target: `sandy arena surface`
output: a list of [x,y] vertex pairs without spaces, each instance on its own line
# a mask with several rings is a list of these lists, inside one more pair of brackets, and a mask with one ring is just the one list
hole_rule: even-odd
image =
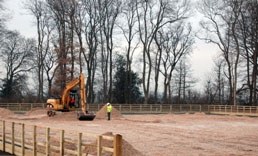
[[24,115],[15,115],[2,109],[0,111],[2,117],[19,122],[55,128],[74,131],[84,131],[96,134],[102,134],[108,132],[112,132],[116,134],[122,134],[123,139],[134,149],[124,155],[139,156],[169,156],[173,155],[186,156],[237,156],[241,155],[246,156],[254,156],[258,155],[258,118],[231,116],[207,115],[202,113],[188,114],[139,115],[122,115],[115,110],[111,121],[107,121],[105,118],[105,111],[98,112],[95,121],[77,121],[75,112],[62,113],[50,118],[46,116],[45,110],[33,110]]

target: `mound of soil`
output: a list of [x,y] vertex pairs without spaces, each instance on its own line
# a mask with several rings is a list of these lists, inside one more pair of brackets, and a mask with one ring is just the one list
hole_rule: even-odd
[[[96,119],[107,119],[107,107],[105,104],[96,114],[95,120]],[[123,118],[122,114],[117,109],[113,107],[112,109],[111,116],[111,120],[114,119],[119,119]]]
[[14,111],[13,113],[11,110],[3,108],[0,108],[0,117],[2,118],[6,118],[14,115]]
[[[125,140],[123,138],[122,143],[122,155],[125,156],[143,156],[143,154],[137,150],[130,144]],[[90,144],[84,148],[83,152],[89,154],[95,155],[97,154],[96,149],[97,141],[93,142],[95,143]],[[102,140],[101,145],[102,143],[102,146],[113,148],[113,142],[108,140]],[[112,132],[107,132],[101,135],[114,136]],[[103,155],[106,156],[112,156],[112,153],[108,152],[104,152]]]
[[25,120],[40,119],[46,117],[47,117],[47,111],[45,109],[39,108],[34,108],[24,114],[16,114],[12,112],[12,116],[11,114],[8,118],[15,119]]

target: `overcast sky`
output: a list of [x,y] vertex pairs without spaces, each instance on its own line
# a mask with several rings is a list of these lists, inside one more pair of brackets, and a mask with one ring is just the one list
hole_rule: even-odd
[[[194,46],[193,52],[189,60],[192,66],[193,73],[193,77],[194,77],[199,80],[198,84],[195,86],[199,89],[203,89],[201,87],[205,82],[207,78],[210,74],[212,70],[213,66],[213,60],[218,50],[217,50],[216,46],[209,44],[204,43],[203,41],[197,40],[196,39],[196,43]],[[23,35],[27,37],[36,37],[36,30],[34,22],[33,24],[33,19],[31,15],[29,15],[23,7],[23,6],[22,2],[25,0],[5,0],[5,1],[4,5],[11,17],[8,22],[7,25],[10,30],[17,30]],[[196,25],[195,23],[195,29],[196,27],[197,23]],[[192,18],[195,19],[199,19],[197,18]]]

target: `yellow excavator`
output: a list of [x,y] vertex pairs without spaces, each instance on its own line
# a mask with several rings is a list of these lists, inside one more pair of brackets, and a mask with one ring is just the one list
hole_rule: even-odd
[[72,104],[71,101],[71,99],[70,94],[71,90],[77,86],[79,86],[80,97],[79,100],[79,106],[81,109],[81,111],[77,111],[77,118],[80,120],[92,120],[95,118],[95,114],[94,113],[90,113],[87,111],[87,107],[85,86],[85,82],[84,75],[81,73],[79,77],[66,84],[66,85],[62,93],[61,98],[56,99],[52,99],[52,98],[47,100],[47,113],[49,117],[54,116],[56,111],[64,111],[62,112],[69,111],[73,111],[77,109],[75,109],[74,100]]

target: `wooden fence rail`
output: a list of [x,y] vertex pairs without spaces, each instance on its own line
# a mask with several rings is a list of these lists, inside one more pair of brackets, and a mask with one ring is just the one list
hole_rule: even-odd
[[208,112],[213,113],[220,114],[224,114],[239,115],[256,116],[258,116],[258,106],[237,106],[221,105],[210,105],[208,108]]
[[[221,105],[214,105],[194,104],[111,104],[122,113],[125,114],[140,114],[171,113],[175,113],[196,112],[214,113],[218,112],[220,114],[228,114],[228,113],[244,115],[258,115],[258,106],[243,106]],[[34,108],[45,108],[46,105],[43,103],[0,103],[0,107],[9,109],[16,112],[25,112],[30,110]],[[96,112],[102,108],[103,104],[88,104],[87,106],[87,110],[91,111]]]
[[[208,110],[208,105],[188,104],[180,104],[182,105],[176,104],[111,104],[122,113],[161,113],[180,112],[207,112]],[[0,103],[0,107],[8,109],[17,112],[25,112],[30,110],[34,108],[45,108],[47,104],[43,103]],[[96,111],[100,110],[103,105],[104,104],[88,104],[86,109],[92,111]]]
[[[97,135],[87,133],[85,134],[80,132],[76,133],[72,132],[65,132],[64,130],[52,129],[48,127],[42,127],[27,125],[23,123],[18,123],[1,120],[1,125],[0,136],[1,134],[0,143],[0,150],[6,152],[19,156],[41,156],[57,155],[57,154],[61,156],[66,155],[73,155],[78,156],[85,155],[94,155],[90,153],[97,153],[97,156],[100,156],[108,152],[115,156],[122,156],[122,136],[118,134],[109,136],[103,135],[95,136]],[[103,140],[109,140],[113,144],[108,147],[102,145]],[[76,139],[70,139],[74,137]]]
[[0,103],[0,106],[1,108],[5,108],[11,110],[15,112],[25,112],[30,110],[34,108],[46,108],[46,104],[44,103]]

